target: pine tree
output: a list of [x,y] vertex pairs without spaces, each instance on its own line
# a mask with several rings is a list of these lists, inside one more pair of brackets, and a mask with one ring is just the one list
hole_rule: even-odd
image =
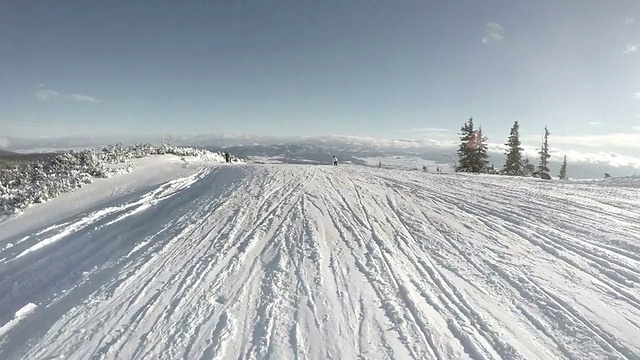
[[488,149],[487,142],[488,138],[484,136],[481,125],[478,130],[475,134],[477,137],[477,147],[474,152],[475,157],[474,158],[475,172],[484,173],[489,172]]
[[470,162],[471,156],[471,149],[467,145],[474,131],[473,124],[473,120],[471,117],[468,121],[463,124],[459,133],[461,141],[458,151],[459,163],[455,170],[458,172],[471,172],[471,166]]
[[515,121],[511,129],[509,138],[507,143],[505,145],[509,148],[505,154],[506,156],[506,160],[504,168],[502,169],[502,173],[508,175],[520,176],[524,176],[525,172],[524,163],[522,157],[522,151],[521,142],[519,138],[519,126],[518,121]]
[[540,157],[540,161],[536,173],[537,176],[544,179],[551,179],[550,172],[548,165],[548,160],[551,156],[549,154],[548,138],[550,133],[545,125],[545,131],[542,144],[539,153]]
[[473,118],[470,118],[461,128],[461,132],[459,133],[461,140],[460,146],[458,150],[459,163],[455,170],[458,172],[463,172],[486,173],[488,167],[486,138],[482,134],[481,127],[478,131],[474,130]]
[[564,180],[568,179],[567,178],[567,158],[565,154],[563,161],[563,163],[560,170],[559,179]]

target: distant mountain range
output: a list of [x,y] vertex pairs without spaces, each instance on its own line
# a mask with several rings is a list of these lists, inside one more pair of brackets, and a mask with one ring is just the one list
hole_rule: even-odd
[[[337,156],[340,163],[350,163],[363,165],[370,164],[363,158],[405,156],[428,161],[432,164],[442,164],[453,165],[457,159],[457,142],[423,139],[419,140],[399,139],[383,139],[367,137],[334,135],[328,136],[277,137],[271,136],[233,135],[176,135],[172,140],[173,144],[180,146],[192,146],[217,151],[228,151],[235,156],[257,162],[276,162],[294,164],[330,164],[332,155]],[[120,142],[125,145],[150,142],[157,145],[166,138],[161,135],[139,137],[127,136],[118,138],[105,136],[53,138],[8,138],[9,149],[19,153],[42,153],[73,149],[77,150],[90,148],[99,149],[103,146]],[[639,171],[632,166],[613,166],[609,163],[595,160],[583,161],[572,161],[570,156],[568,173],[570,178],[593,179],[603,178],[605,172],[615,176],[624,176]],[[489,147],[489,162],[499,170],[504,164],[504,149],[500,147]],[[556,157],[550,163],[551,174],[555,178],[559,175],[560,163]],[[529,152],[529,159],[534,165],[538,162],[534,152]]]

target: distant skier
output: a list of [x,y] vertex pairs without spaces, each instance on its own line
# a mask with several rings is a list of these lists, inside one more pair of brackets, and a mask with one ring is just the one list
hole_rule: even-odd
[[225,161],[226,163],[230,163],[231,161],[231,157],[229,153],[230,152],[225,151],[224,153]]
[[333,165],[336,166],[338,165],[338,161],[335,155],[333,155]]

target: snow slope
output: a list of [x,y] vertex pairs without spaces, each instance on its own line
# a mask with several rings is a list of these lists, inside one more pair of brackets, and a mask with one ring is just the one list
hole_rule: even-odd
[[[191,174],[198,170],[216,163],[223,163],[224,159],[221,155],[213,153],[206,153],[200,156],[153,155],[142,158],[138,158],[115,164],[107,164],[108,168],[122,172],[109,178],[94,178],[92,184],[58,196],[48,201],[49,205],[33,204],[23,210],[26,216],[0,215],[0,239],[4,236],[11,236],[19,232],[48,224],[78,213],[105,206],[107,202],[112,201],[118,197],[156,187],[167,181]],[[4,222],[9,218],[11,222]]]
[[[430,174],[351,166],[235,165],[203,166],[166,182],[120,194],[96,207],[10,234],[2,230],[12,222],[0,224],[0,358],[5,359],[240,359],[387,359],[638,359],[640,355],[640,200],[636,187],[610,187],[491,176]],[[40,207],[55,211],[55,200]]]
[[378,166],[381,164],[383,168],[401,170],[412,170],[417,169],[421,171],[425,165],[428,171],[437,172],[437,169],[441,169],[441,171],[449,173],[455,171],[454,167],[450,164],[437,162],[437,161],[424,159],[417,156],[403,156],[400,155],[396,156],[387,156],[365,157],[357,158],[363,161],[370,166]]

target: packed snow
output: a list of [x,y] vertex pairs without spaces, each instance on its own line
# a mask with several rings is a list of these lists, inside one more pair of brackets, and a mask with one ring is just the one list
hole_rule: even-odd
[[[450,164],[425,159],[415,156],[407,156],[400,155],[396,156],[386,156],[366,157],[358,158],[370,166],[377,166],[384,168],[402,170],[421,170],[426,166],[427,171],[438,172],[438,168],[442,172],[453,172],[455,167]],[[448,159],[444,158],[445,162]]]
[[564,182],[485,175],[439,174],[357,166],[325,166],[266,164],[182,163],[169,156],[149,159],[133,172],[99,181],[29,209],[20,216],[0,223],[0,359],[23,359],[320,359],[640,359],[640,197],[635,186]]
[[627,176],[613,177],[604,178],[600,179],[578,179],[572,180],[577,183],[588,184],[600,184],[609,186],[613,186],[632,187],[640,188],[640,173],[635,173]]

